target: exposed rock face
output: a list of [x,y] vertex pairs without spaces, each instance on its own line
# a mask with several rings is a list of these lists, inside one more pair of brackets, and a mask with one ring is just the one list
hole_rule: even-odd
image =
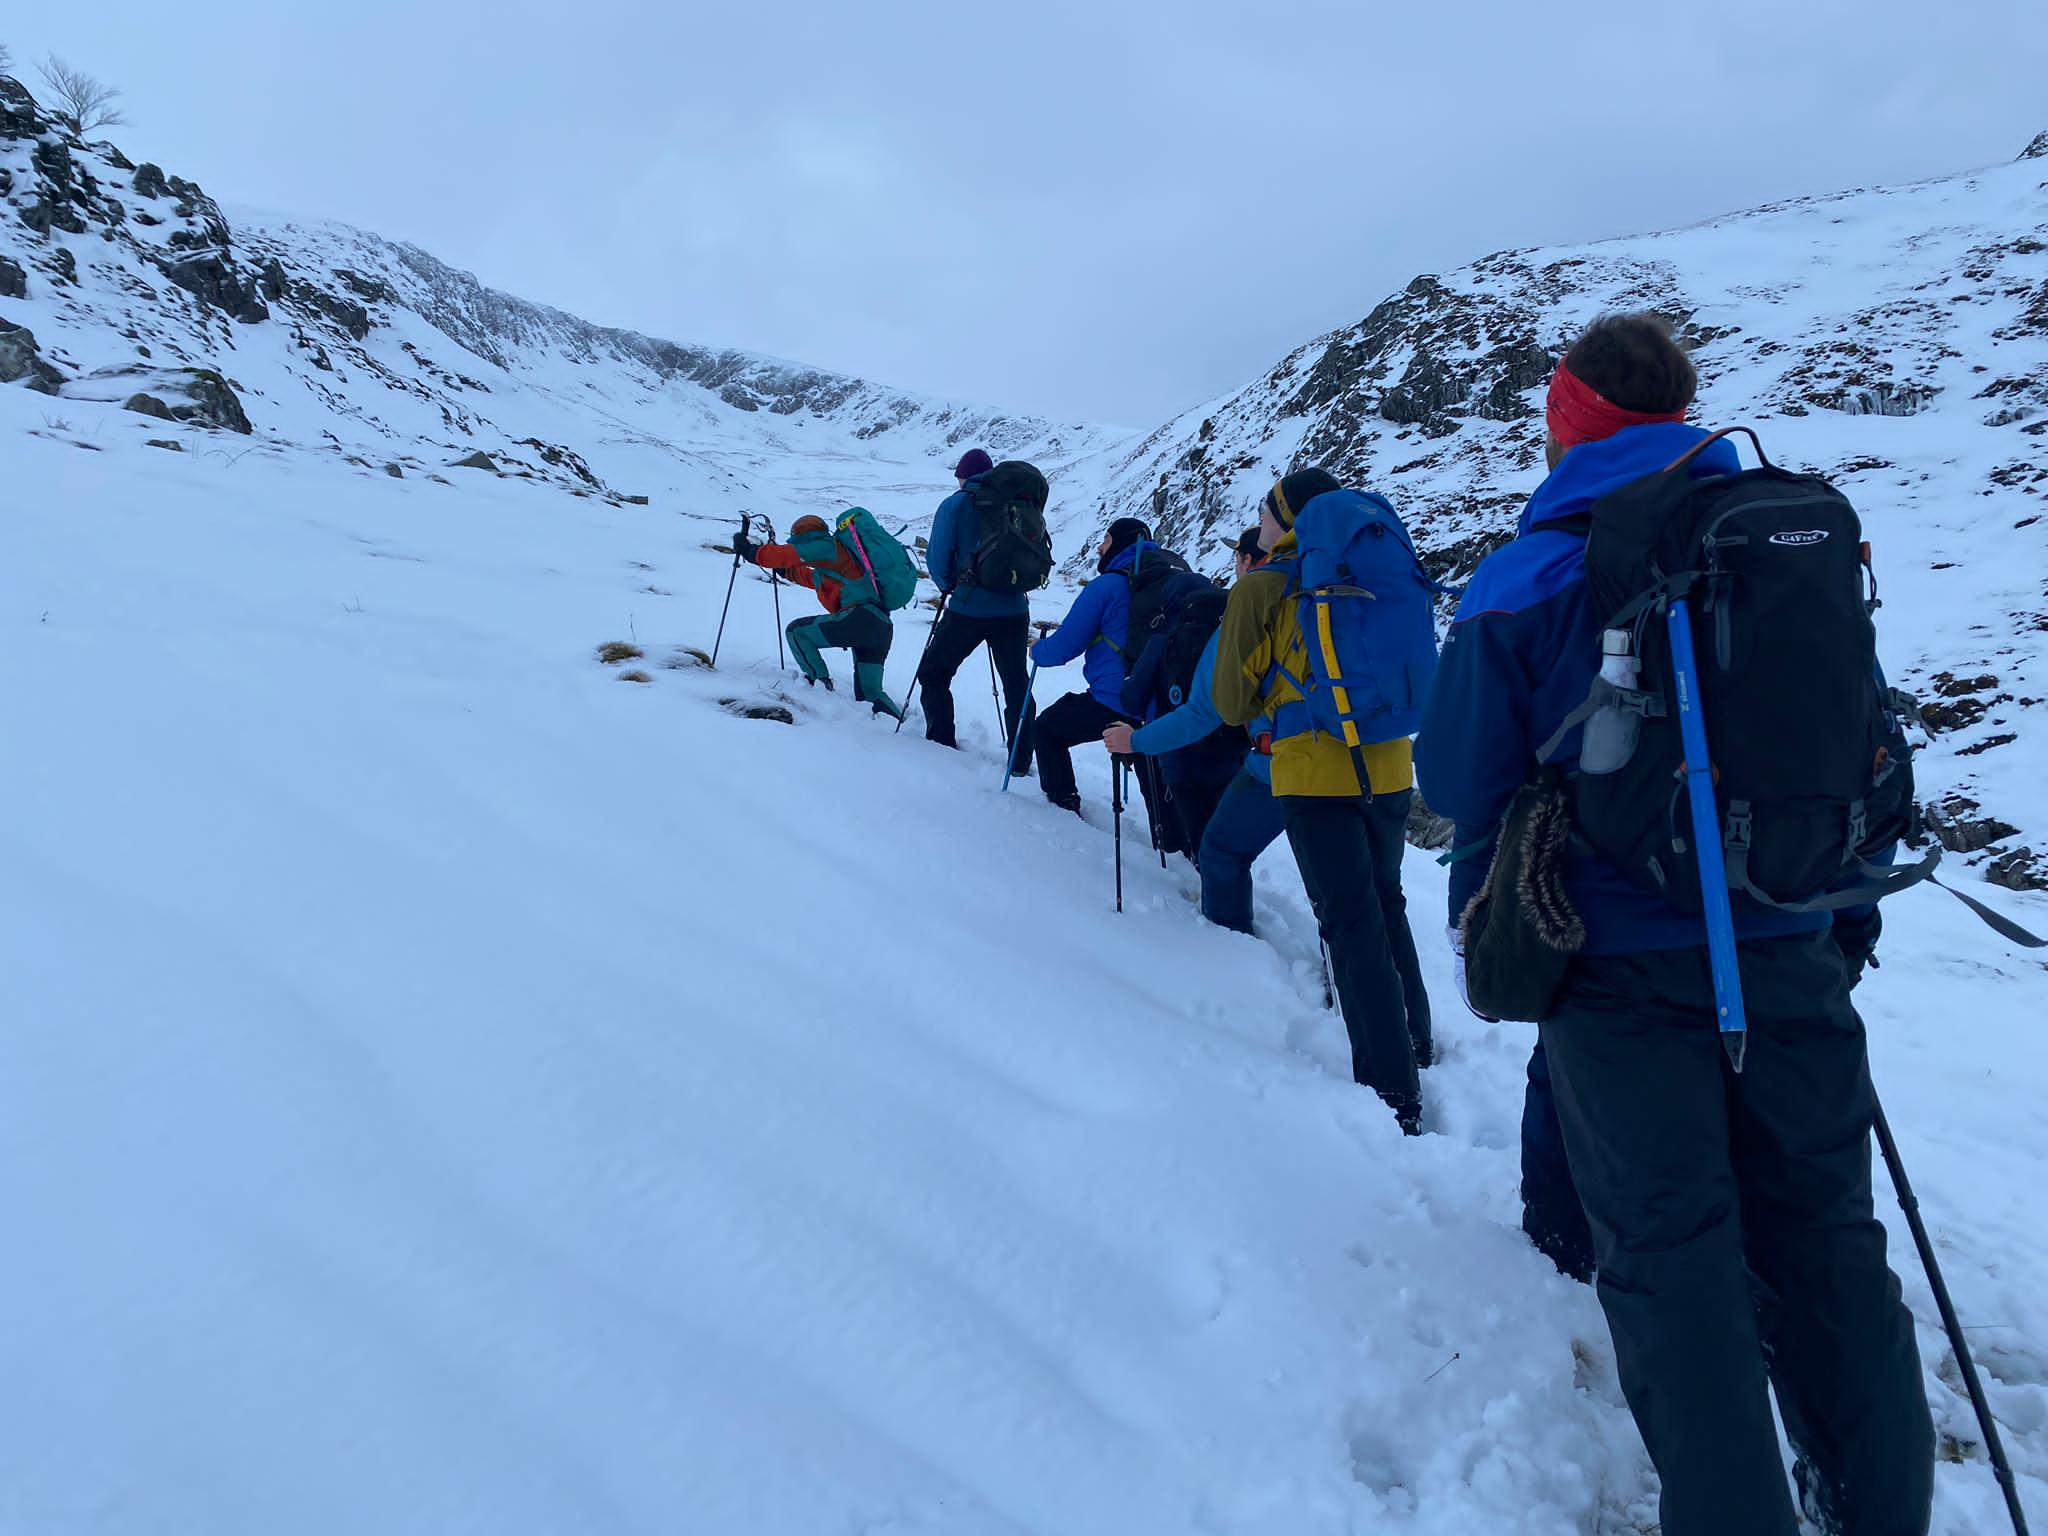
[[[1917,766],[1923,795],[1960,795],[1989,809],[1947,827],[1951,846],[2009,881],[2031,878],[2043,862],[2010,847],[2027,826],[2024,782],[2005,761],[2025,748],[2048,686],[2048,590],[2039,540],[2048,520],[2048,205],[2040,195],[2048,134],[2022,163],[1904,188],[1796,200],[1664,234],[1571,248],[1502,252],[1452,272],[1417,277],[1351,326],[1308,342],[1236,394],[1163,426],[1119,458],[1097,519],[1135,514],[1212,572],[1274,478],[1311,463],[1390,496],[1404,513],[1432,577],[1460,583],[1516,532],[1518,515],[1544,473],[1543,388],[1560,355],[1589,318],[1606,311],[1651,309],[1669,319],[1702,375],[1698,422],[1754,426],[1774,460],[1827,473],[1862,510],[1881,573],[1959,571],[1957,586],[1900,588],[1889,578],[1879,626],[1888,675],[1921,698],[1930,741]],[[1969,611],[1960,625],[1930,609],[1937,596]],[[1084,552],[1067,569],[1084,575]]]
[[2020,154],[2019,159],[2023,160],[2048,158],[2048,130],[2037,135]]
[[71,392],[82,398],[118,400],[124,409],[155,418],[251,435],[253,428],[234,386],[215,371],[207,369],[133,369],[85,376],[73,384]]
[[64,381],[63,375],[42,358],[35,336],[25,328],[0,320],[0,384],[24,382],[28,389],[55,396]]
[[[196,182],[72,134],[14,81],[0,87],[0,299],[18,287],[32,292],[46,351],[95,377],[123,373],[139,359],[246,376],[241,332],[278,325],[286,343],[282,365],[264,364],[246,395],[277,431],[319,420],[317,446],[375,463],[397,456],[428,464],[484,451],[504,473],[590,495],[614,495],[591,462],[599,443],[619,441],[618,399],[661,412],[657,426],[629,425],[632,438],[664,448],[669,423],[711,422],[737,412],[765,436],[777,421],[821,421],[858,440],[903,434],[920,454],[978,443],[1000,456],[1057,456],[1070,438],[1076,451],[1110,434],[933,402],[850,378],[734,351],[694,347],[586,323],[572,315],[492,290],[419,250],[337,225],[257,221],[237,227]],[[491,397],[505,390],[553,392],[538,436],[533,410],[511,403],[500,416]],[[183,394],[130,383],[123,395],[150,392],[179,409]],[[580,419],[588,437],[570,437],[563,427]],[[225,398],[209,414],[231,421]]]
[[175,420],[167,403],[158,397],[138,391],[123,402],[123,409],[166,421]]

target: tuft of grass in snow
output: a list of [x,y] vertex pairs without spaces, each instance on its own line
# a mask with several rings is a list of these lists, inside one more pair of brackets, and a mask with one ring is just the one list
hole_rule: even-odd
[[615,665],[628,661],[642,658],[645,652],[637,646],[626,642],[613,641],[604,643],[597,648],[596,657],[602,664]]
[[688,646],[678,646],[672,655],[660,663],[663,667],[673,670],[683,670],[697,668],[710,668],[713,664],[710,655],[700,648]]
[[650,684],[653,680],[650,674],[641,669],[633,669],[617,674],[617,680],[631,683]]

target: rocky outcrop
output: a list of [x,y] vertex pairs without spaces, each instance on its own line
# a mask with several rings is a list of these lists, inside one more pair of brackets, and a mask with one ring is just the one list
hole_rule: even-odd
[[2048,130],[2036,135],[2017,158],[2021,160],[2040,159],[2048,158]]
[[169,369],[140,368],[106,371],[87,375],[69,384],[66,393],[77,398],[118,402],[124,409],[151,417],[247,435],[253,433],[253,425],[234,386],[215,370],[199,368]]
[[28,389],[46,394],[56,395],[65,377],[42,357],[33,332],[0,319],[0,384],[23,382]]
[[170,408],[164,400],[144,392],[137,392],[122,403],[124,410],[166,421],[175,420]]

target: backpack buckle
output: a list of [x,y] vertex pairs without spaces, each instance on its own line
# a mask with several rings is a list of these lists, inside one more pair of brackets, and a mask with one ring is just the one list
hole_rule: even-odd
[[1753,814],[1750,802],[1737,800],[1730,803],[1726,820],[1725,847],[1730,852],[1745,853],[1752,847],[1753,825]]
[[1253,748],[1256,753],[1264,757],[1270,758],[1273,754],[1274,737],[1272,731],[1266,731],[1259,734],[1253,742]]

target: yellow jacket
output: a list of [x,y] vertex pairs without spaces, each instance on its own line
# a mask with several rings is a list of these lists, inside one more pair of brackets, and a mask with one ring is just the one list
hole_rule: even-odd
[[[1308,676],[1309,661],[1295,602],[1287,600],[1288,570],[1256,568],[1234,584],[1220,628],[1212,694],[1217,712],[1226,723],[1241,726],[1303,696],[1289,678]],[[1356,797],[1362,792],[1351,751],[1337,736],[1311,732],[1273,742],[1272,791],[1279,796]],[[1413,788],[1412,742],[1406,737],[1362,747],[1371,793],[1386,794]],[[1296,538],[1290,530],[1272,551],[1273,560],[1285,560],[1296,553]]]

